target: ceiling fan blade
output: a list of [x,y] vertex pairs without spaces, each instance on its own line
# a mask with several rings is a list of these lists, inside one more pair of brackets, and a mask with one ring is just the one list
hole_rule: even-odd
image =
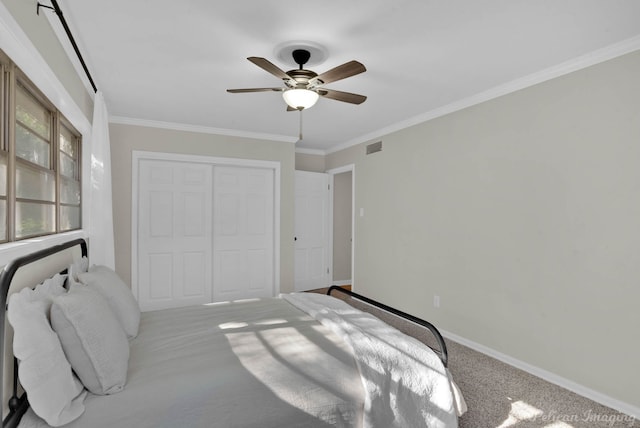
[[265,92],[270,91],[281,92],[286,88],[246,88],[242,89],[227,89],[227,92],[232,93],[240,93],[259,92]]
[[322,88],[317,90],[318,94],[322,97],[353,104],[360,104],[364,102],[368,97],[362,95],[340,91]]
[[318,81],[322,82],[319,84],[325,84],[336,81],[359,74],[366,71],[365,66],[359,62],[354,60],[341,65],[334,68],[323,73],[312,79],[312,84]]
[[281,69],[266,59],[259,57],[248,57],[247,59],[259,67],[270,73],[275,76],[283,80],[291,80],[291,77],[288,75]]

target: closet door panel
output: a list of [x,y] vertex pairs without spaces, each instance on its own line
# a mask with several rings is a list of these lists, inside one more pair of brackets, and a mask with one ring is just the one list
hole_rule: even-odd
[[151,310],[211,302],[212,271],[211,267],[212,247],[212,227],[211,223],[212,209],[212,166],[207,164],[153,160],[144,160],[139,163],[138,216],[138,299],[142,310]]
[[274,296],[274,175],[271,169],[217,166],[214,169],[214,234],[213,243],[214,263],[213,300],[217,301]]

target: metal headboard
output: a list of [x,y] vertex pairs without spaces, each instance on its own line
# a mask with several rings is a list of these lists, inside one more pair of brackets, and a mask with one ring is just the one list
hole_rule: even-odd
[[[13,279],[20,268],[77,246],[80,246],[82,256],[87,256],[87,245],[85,239],[76,239],[71,241],[53,246],[18,258],[6,265],[0,274],[0,356],[2,364],[0,366],[0,403],[4,406],[4,400],[3,393],[5,382],[4,376],[5,356],[6,313],[8,296]],[[9,412],[2,422],[2,428],[12,428],[17,426],[22,416],[28,409],[29,405],[25,392],[19,397],[17,361],[14,357],[13,367],[12,396],[8,399]],[[60,271],[60,273],[66,273],[66,268]]]

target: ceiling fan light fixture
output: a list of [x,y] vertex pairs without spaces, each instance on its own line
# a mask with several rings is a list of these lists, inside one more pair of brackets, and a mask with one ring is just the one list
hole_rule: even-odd
[[314,91],[306,89],[289,89],[283,92],[283,97],[285,101],[291,108],[300,110],[309,108],[313,106],[317,101],[320,95]]

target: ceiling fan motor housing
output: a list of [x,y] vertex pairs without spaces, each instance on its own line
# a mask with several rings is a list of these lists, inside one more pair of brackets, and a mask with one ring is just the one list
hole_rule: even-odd
[[318,76],[318,74],[310,70],[307,70],[302,67],[308,62],[311,53],[307,50],[301,49],[296,49],[291,53],[295,61],[299,66],[299,69],[291,70],[285,73],[293,80],[285,80],[285,84],[290,88],[303,89],[310,89],[309,84],[310,80]]
[[314,78],[317,77],[317,73],[312,71],[303,69],[297,70],[291,70],[286,73],[292,80],[285,80],[285,84],[291,88],[306,89],[311,89],[309,86],[309,81]]

